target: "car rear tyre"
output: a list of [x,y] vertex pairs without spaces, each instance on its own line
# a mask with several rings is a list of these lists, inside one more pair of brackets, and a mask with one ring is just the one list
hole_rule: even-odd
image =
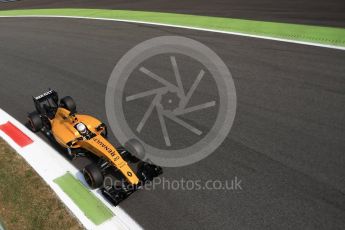
[[76,105],[72,97],[68,96],[65,97],[60,100],[60,102],[61,106],[66,109],[70,111],[71,113],[75,113],[76,111]]
[[42,120],[40,116],[37,112],[33,112],[28,115],[28,121],[30,129],[34,132],[37,132],[41,130],[43,126],[43,124]]
[[91,188],[94,189],[101,187],[103,185],[104,177],[100,169],[97,165],[93,164],[89,164],[91,165],[87,165],[83,170],[83,174],[86,181]]

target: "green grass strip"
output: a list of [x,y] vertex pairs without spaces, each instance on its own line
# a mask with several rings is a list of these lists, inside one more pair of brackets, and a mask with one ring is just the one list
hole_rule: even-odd
[[109,219],[115,215],[89,190],[78,180],[73,176],[69,173],[67,173],[60,177],[55,179],[54,182],[60,186],[61,188],[74,202],[83,212],[94,224],[98,225]]
[[56,16],[66,16],[93,17],[111,19],[128,20],[149,22],[181,26],[195,27],[205,29],[217,30],[227,32],[233,32],[259,36],[263,36],[298,41],[345,47],[345,28],[339,28],[296,24],[269,22],[237,19],[216,17],[200,16],[180,14],[138,11],[116,10],[88,9],[30,9],[28,10],[12,10],[0,11],[0,16],[21,16],[25,15]]

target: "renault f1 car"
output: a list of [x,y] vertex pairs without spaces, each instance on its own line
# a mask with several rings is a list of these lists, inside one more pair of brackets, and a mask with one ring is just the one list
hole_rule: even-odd
[[[59,100],[58,93],[52,89],[34,98],[33,99],[36,110],[28,115],[28,125],[33,132],[37,132],[41,131],[52,141],[65,149],[69,157],[73,158],[81,156],[90,156],[94,158],[93,163],[85,167],[82,171],[86,182],[93,189],[100,188],[103,194],[115,205],[117,205],[145,183],[160,175],[163,172],[161,168],[152,164],[139,160],[137,156],[143,154],[144,149],[140,142],[133,139],[126,143],[125,147],[121,147],[115,148],[107,139],[107,126],[93,116],[78,114],[74,100],[69,95]],[[112,172],[115,173],[121,183],[113,183],[107,186],[104,182],[105,176]],[[129,163],[136,165],[136,173],[132,168]]]

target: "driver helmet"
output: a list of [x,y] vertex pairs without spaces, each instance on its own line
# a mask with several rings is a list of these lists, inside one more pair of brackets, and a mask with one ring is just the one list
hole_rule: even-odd
[[86,134],[87,130],[86,126],[84,126],[86,125],[82,123],[78,123],[76,127],[78,131],[82,134]]

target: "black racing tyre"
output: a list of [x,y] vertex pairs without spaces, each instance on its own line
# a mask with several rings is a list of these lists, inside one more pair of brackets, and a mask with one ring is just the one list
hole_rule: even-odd
[[130,139],[130,140],[126,142],[124,146],[126,150],[127,150],[134,156],[139,159],[144,159],[145,157],[145,150],[143,145],[136,139]]
[[34,132],[37,132],[41,130],[43,126],[43,124],[42,120],[40,116],[37,112],[33,112],[28,115],[28,121],[30,129]]
[[60,100],[60,102],[61,106],[66,109],[70,111],[71,113],[75,113],[76,111],[76,105],[72,97],[68,96],[65,97]]
[[97,165],[93,164],[89,164],[91,165],[87,165],[83,170],[83,174],[86,181],[91,188],[94,189],[101,187],[103,185],[104,177],[100,169]]

